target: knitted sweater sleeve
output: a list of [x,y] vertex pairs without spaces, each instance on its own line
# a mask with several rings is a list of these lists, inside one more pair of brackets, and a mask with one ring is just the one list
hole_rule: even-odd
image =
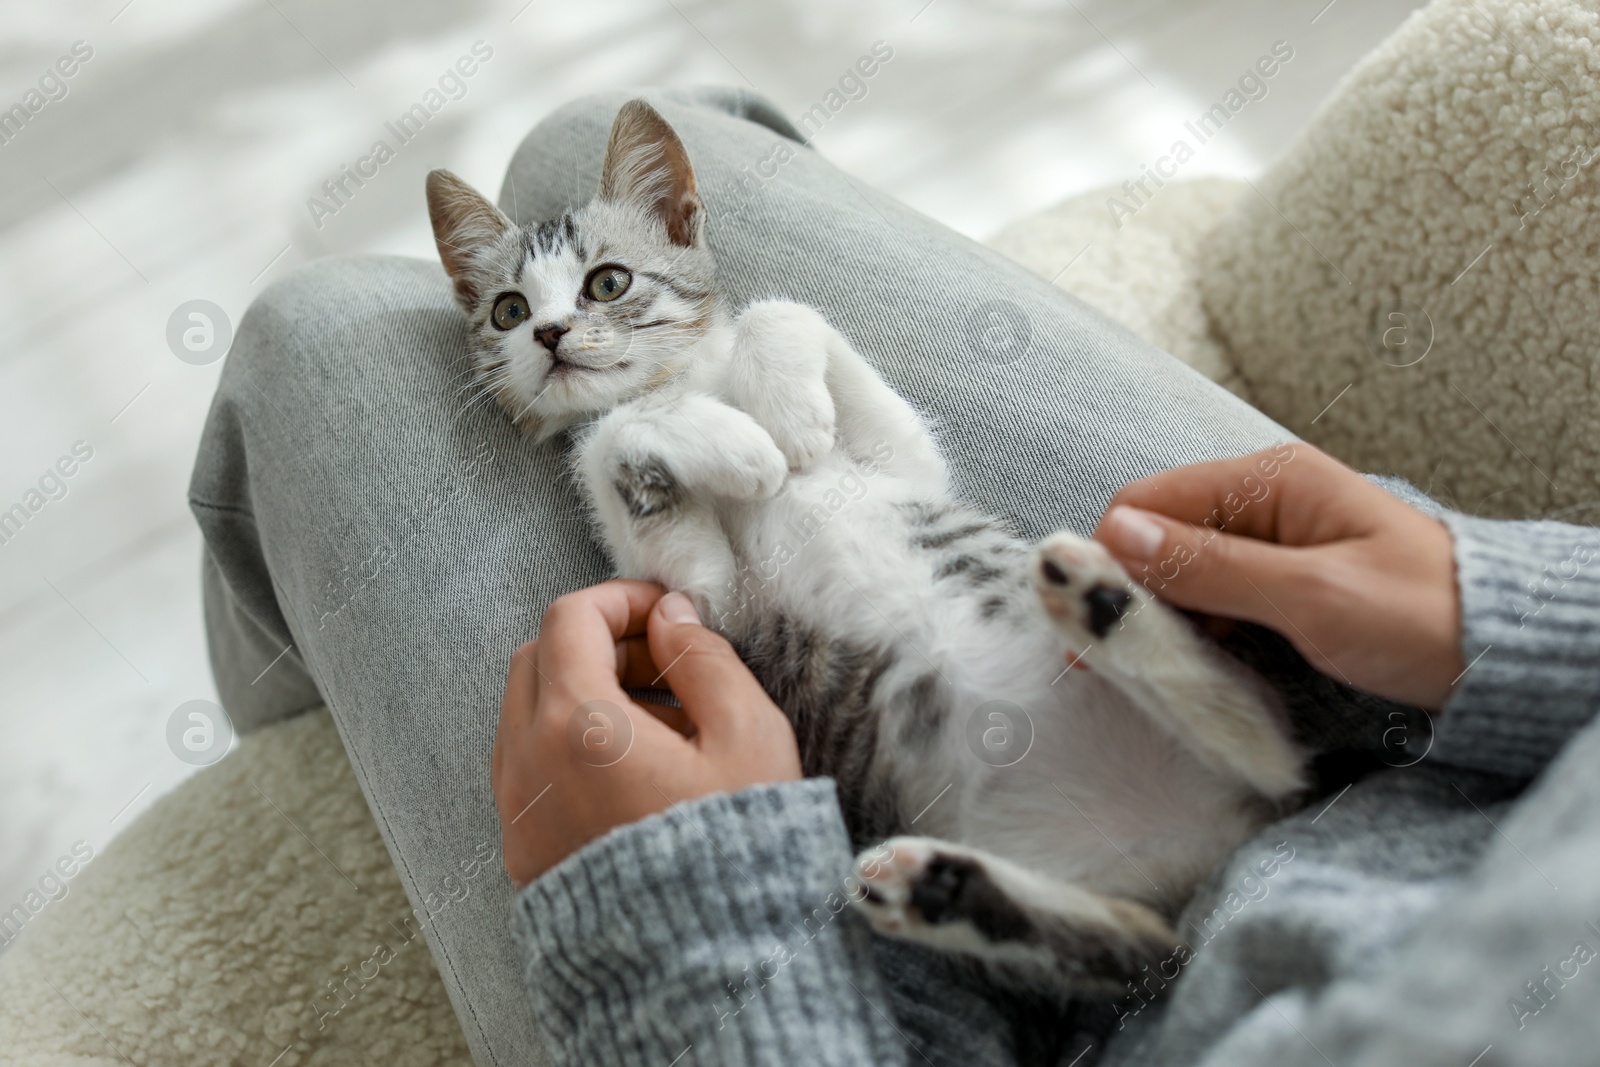
[[1520,776],[1535,776],[1600,709],[1600,530],[1554,522],[1501,522],[1445,513],[1440,516],[1453,534],[1463,621],[1462,654],[1467,667],[1438,718],[1432,756],[1447,763]]
[[832,780],[814,778],[707,797],[618,829],[580,850],[520,892],[513,911],[513,931],[522,955],[532,1004],[556,1064],[609,1065],[821,1065],[904,1064],[912,1053],[892,1018],[888,989],[878,971],[868,930],[847,903],[852,855]]

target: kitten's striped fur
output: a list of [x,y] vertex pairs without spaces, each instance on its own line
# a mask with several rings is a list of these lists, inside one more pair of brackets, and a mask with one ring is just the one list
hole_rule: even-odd
[[[1303,786],[1303,762],[1266,687],[1199,637],[1183,618],[1156,602],[1093,543],[1061,533],[1035,549],[951,496],[945,465],[921,419],[815,311],[788,302],[757,302],[733,320],[719,302],[693,171],[679,138],[649,105],[635,100],[618,113],[597,199],[562,218],[521,230],[453,176],[430,174],[429,201],[441,253],[472,323],[473,352],[484,383],[517,422],[540,435],[582,424],[574,468],[619,571],[685,591],[736,647],[795,726],[807,773],[835,777],[851,834],[862,848],[889,837],[893,852],[863,852],[858,904],[877,929],[979,960],[1007,980],[1066,993],[1119,992],[1125,979],[1168,955],[1177,942],[1169,923],[1201,877]],[[591,298],[584,286],[607,263],[632,272],[628,290],[608,303]],[[507,291],[527,297],[528,321],[497,328],[492,306]],[[997,759],[989,740],[1027,730],[1027,749]],[[1065,671],[1064,659],[1081,653],[1092,671]]]

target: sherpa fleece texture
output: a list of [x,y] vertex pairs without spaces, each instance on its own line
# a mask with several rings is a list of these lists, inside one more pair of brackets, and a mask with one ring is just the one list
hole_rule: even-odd
[[[1471,513],[1512,517],[1550,516],[1592,525],[1600,516],[1600,9],[1574,0],[1441,0],[1417,13],[1351,72],[1301,137],[1234,207],[1206,244],[1198,277],[1207,308],[1256,404],[1268,414],[1358,469],[1403,476],[1445,504]],[[1385,353],[1381,337],[1391,327],[1410,333],[1402,353]]]
[[1134,215],[1115,220],[1107,209],[1107,199],[1124,193],[1114,187],[1081,195],[1006,227],[987,242],[989,246],[1092,306],[1247,400],[1251,399],[1230,354],[1213,333],[1199,286],[1203,245],[1247,184],[1215,177],[1169,183]]
[[1169,183],[1133,216],[1114,222],[1106,206],[1116,188],[1082,194],[1004,229],[988,243],[1230,388],[1284,425],[1358,469],[1401,476],[1458,511],[1500,517],[1550,517],[1583,524],[1600,523],[1600,9],[1574,0],[1438,0],[1413,16],[1345,78],[1301,136],[1254,185],[1212,179]]
[[[69,895],[45,907],[0,959],[0,1060],[21,1067],[125,1067],[129,1063],[167,1067],[354,1067],[416,1067],[470,1063],[466,1044],[413,913],[325,709],[246,735],[237,750],[160,800],[71,880]],[[496,853],[470,877],[463,871],[458,895],[483,880],[505,877]]]

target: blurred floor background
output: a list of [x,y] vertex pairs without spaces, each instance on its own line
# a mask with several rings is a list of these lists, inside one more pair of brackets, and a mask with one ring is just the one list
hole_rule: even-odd
[[[880,40],[894,56],[816,140],[819,148],[859,177],[979,240],[1013,219],[1087,188],[1135,178],[1280,39],[1295,50],[1263,101],[1253,103],[1185,167],[1184,176],[1259,174],[1352,64],[1400,23],[1415,3],[1357,0],[781,0],[756,4],[691,0],[439,0],[357,4],[322,0],[92,0],[0,8],[0,112],[22,102],[61,56],[90,54],[26,123],[0,143],[0,513],[23,502],[62,456],[93,452],[14,536],[0,527],[0,912],[9,908],[79,839],[98,849],[192,770],[165,743],[168,716],[188,699],[213,699],[199,610],[199,538],[184,504],[188,470],[219,367],[179,361],[166,343],[168,317],[186,300],[212,300],[235,322],[261,288],[310,258],[374,251],[434,258],[421,191],[425,171],[442,165],[493,191],[514,146],[536,119],[572,96],[607,88],[706,82],[753,85],[796,119]],[[492,53],[454,98],[336,214],[314,220],[306,202],[478,42]]]

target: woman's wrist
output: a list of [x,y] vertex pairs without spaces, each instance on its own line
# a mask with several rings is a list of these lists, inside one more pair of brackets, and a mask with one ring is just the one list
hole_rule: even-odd
[[1448,513],[1443,519],[1453,534],[1462,613],[1464,670],[1437,724],[1432,756],[1459,765],[1523,776],[1536,775],[1571,737],[1591,721],[1600,707],[1600,530],[1550,522],[1504,522]]
[[[865,1062],[894,1062],[900,1038],[849,986],[884,1003],[867,931],[847,906],[852,890],[851,848],[831,778],[758,785],[693,800],[613,830],[570,855],[518,893],[512,929],[522,951],[530,998],[560,1063],[629,1062],[641,1047],[664,1051],[663,1064],[692,1044],[712,1063],[719,1044],[756,1030],[800,1056],[805,1044],[819,1040],[819,1012],[830,1015],[825,1031]],[[833,988],[849,994],[822,1006],[808,1003],[812,990]]]

